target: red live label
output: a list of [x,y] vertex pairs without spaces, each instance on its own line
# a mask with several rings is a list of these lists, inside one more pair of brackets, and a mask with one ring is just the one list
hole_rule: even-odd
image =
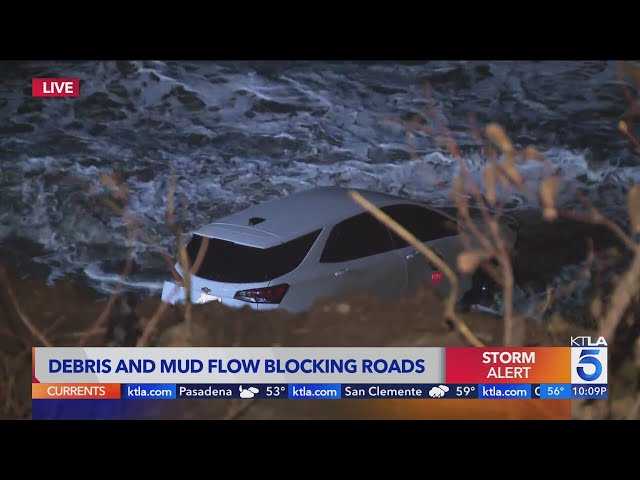
[[32,97],[78,97],[80,92],[80,80],[76,78],[32,78]]

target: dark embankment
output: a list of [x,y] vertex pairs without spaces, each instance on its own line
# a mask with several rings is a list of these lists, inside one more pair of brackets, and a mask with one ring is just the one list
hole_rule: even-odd
[[[183,308],[170,307],[149,337],[148,346],[455,346],[465,346],[465,341],[442,320],[441,301],[425,291],[411,298],[390,302],[364,296],[338,301],[319,303],[311,312],[295,315],[280,311],[259,313],[248,310],[229,309],[216,304],[194,307],[191,329],[187,328]],[[149,298],[136,304],[135,299],[125,296],[115,301],[101,324],[95,324],[107,307],[107,301],[95,301],[67,281],[48,286],[36,280],[24,280],[4,270],[0,301],[0,418],[30,418],[30,391],[31,347],[46,343],[58,346],[76,346],[135,345],[159,306],[158,298]],[[362,415],[343,402],[300,401],[296,402],[261,401],[237,404],[232,401],[193,401],[187,409],[180,408],[179,418],[346,418]],[[638,359],[626,354],[615,370],[609,372],[612,395],[611,414],[615,419],[632,416],[638,390]],[[570,335],[594,333],[555,317],[547,323],[529,323],[526,343],[533,346],[567,345]],[[488,345],[500,345],[502,341],[502,319],[474,312],[460,315],[478,337]],[[598,415],[599,404],[580,404],[575,414],[583,418]]]

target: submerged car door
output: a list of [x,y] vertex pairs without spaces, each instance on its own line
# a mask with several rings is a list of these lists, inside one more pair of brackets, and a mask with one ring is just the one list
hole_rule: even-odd
[[369,293],[382,297],[395,299],[400,297],[406,292],[407,274],[404,261],[397,249],[395,249],[390,233],[386,227],[368,213],[364,212],[335,225],[329,235],[319,260],[319,265],[327,280],[328,296],[340,296],[359,293]]
[[[456,258],[462,247],[461,239],[458,234],[456,224],[448,217],[434,210],[413,204],[399,204],[383,208],[382,210],[404,227],[432,250],[441,258],[455,271],[456,267]],[[394,241],[406,264],[408,279],[408,292],[413,293],[422,286],[432,288],[441,295],[446,296],[450,289],[450,284],[443,272],[434,265],[423,255],[397,235],[392,234]]]

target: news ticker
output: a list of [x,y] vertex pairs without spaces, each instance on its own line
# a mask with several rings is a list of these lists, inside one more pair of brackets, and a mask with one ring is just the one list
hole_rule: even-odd
[[156,400],[179,399],[322,399],[326,400],[335,399],[505,399],[509,400],[520,399],[562,400],[579,399],[608,399],[608,386],[604,384],[585,385],[581,384],[372,384],[258,384],[248,385],[226,384],[50,384],[32,384],[32,399],[137,399]]
[[[175,389],[175,398],[181,398],[180,388],[192,385],[227,385],[232,392],[224,398],[243,398],[252,392],[240,392],[241,386],[261,390],[253,396],[271,394],[275,385],[287,392],[287,398],[293,393],[292,386],[332,385],[339,398],[367,398],[366,394],[354,393],[371,386],[384,389],[386,385],[409,386],[422,392],[400,396],[373,395],[369,398],[462,398],[457,394],[459,385],[469,389],[464,398],[503,398],[502,389],[506,389],[504,396],[512,396],[510,388],[515,384],[513,398],[602,398],[607,381],[607,344],[603,338],[573,337],[569,347],[385,347],[376,348],[338,347],[334,348],[308,347],[186,347],[90,347],[37,347],[32,350],[32,379],[34,395],[42,395],[47,386],[103,386],[115,395],[121,395],[120,386],[168,385],[167,389]],[[429,396],[431,392],[452,385],[441,397]],[[548,386],[555,387],[556,396],[549,394]]]

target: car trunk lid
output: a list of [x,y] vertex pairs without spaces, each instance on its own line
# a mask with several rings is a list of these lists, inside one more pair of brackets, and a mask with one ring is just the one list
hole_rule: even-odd
[[204,226],[193,233],[199,236],[231,242],[235,244],[240,245],[263,249],[273,247],[282,244],[282,239],[277,235],[252,227],[232,224],[218,223],[215,223]]

